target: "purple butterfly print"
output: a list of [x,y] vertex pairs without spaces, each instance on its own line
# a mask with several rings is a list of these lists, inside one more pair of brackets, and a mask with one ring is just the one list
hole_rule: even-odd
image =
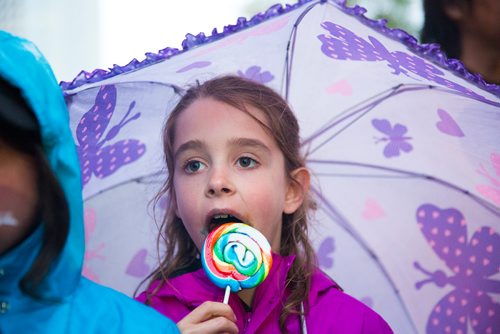
[[453,290],[444,296],[436,305],[431,312],[426,327],[426,333],[467,333],[467,318],[476,333],[500,333],[500,306],[487,293],[500,293],[500,281],[488,278],[500,272],[500,235],[488,227],[481,227],[475,231],[470,241],[467,243],[467,226],[465,218],[460,211],[454,208],[441,209],[432,204],[423,204],[416,210],[416,218],[421,231],[434,252],[442,259],[453,274],[448,276],[441,270],[431,272],[423,268],[418,262],[414,262],[415,268],[430,277],[415,284],[418,290],[428,283],[433,283],[442,288],[448,285],[453,286]]
[[146,149],[145,145],[136,139],[122,140],[105,146],[104,144],[110,141],[117,136],[121,128],[130,122],[139,118],[141,113],[135,113],[132,117],[128,118],[132,110],[135,106],[135,100],[130,104],[129,109],[126,114],[120,122],[112,127],[103,138],[103,136],[110,122],[115,108],[117,96],[116,88],[112,85],[101,87],[96,97],[94,105],[84,114],[79,123],[76,130],[76,135],[78,143],[77,150],[80,162],[82,177],[82,185],[85,186],[91,178],[92,174],[99,178],[104,178],[115,172],[121,167],[137,160],[145,153]]
[[265,84],[273,80],[274,76],[268,71],[262,71],[261,73],[262,68],[259,66],[251,66],[244,73],[240,71],[238,71],[238,75],[245,78],[264,84]]
[[335,249],[335,245],[334,240],[332,237],[326,237],[322,242],[319,247],[317,251],[318,261],[320,266],[328,269],[333,267],[334,261],[332,258],[332,255]]
[[[321,25],[328,33],[316,36],[322,42],[321,49],[322,53],[331,58],[339,60],[366,61],[385,61],[392,70],[392,73],[396,75],[403,74],[408,76],[412,73],[418,76],[455,90],[474,98],[487,102],[491,102],[484,97],[477,94],[471,90],[458,84],[443,78],[444,74],[439,68],[419,57],[400,51],[390,52],[379,40],[374,37],[370,36],[366,40],[345,27],[331,22],[325,21]],[[495,101],[495,105],[499,104]]]
[[372,124],[376,129],[386,135],[386,136],[380,138],[376,138],[376,143],[381,142],[388,142],[385,147],[383,151],[384,156],[387,158],[395,157],[399,156],[401,151],[406,153],[410,152],[414,147],[406,141],[413,139],[410,137],[405,136],[407,131],[407,127],[401,124],[397,123],[393,127],[389,121],[385,119],[373,119]]

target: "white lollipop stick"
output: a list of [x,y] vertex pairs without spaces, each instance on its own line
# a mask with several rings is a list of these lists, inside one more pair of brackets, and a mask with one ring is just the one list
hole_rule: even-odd
[[223,302],[224,304],[228,304],[229,296],[230,296],[230,292],[231,290],[229,285],[227,285],[225,291],[224,299]]

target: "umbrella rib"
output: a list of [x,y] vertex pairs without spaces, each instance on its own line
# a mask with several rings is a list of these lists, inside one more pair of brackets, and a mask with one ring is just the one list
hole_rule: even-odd
[[363,100],[348,108],[336,115],[321,128],[304,141],[306,143],[313,140],[321,135],[332,127],[340,123],[344,120],[362,111],[367,108],[371,107],[372,105],[377,104],[384,99],[392,96],[404,84],[400,84],[389,88]]
[[84,198],[83,199],[84,202],[88,201],[106,192],[120,187],[127,184],[132,183],[153,184],[158,183],[160,182],[154,181],[143,182],[149,178],[156,177],[167,173],[164,171],[158,171],[153,173],[152,173],[125,180],[126,181],[119,182],[107,188],[103,189]]
[[409,312],[404,303],[400,293],[394,282],[386,269],[379,259],[375,252],[371,249],[363,238],[357,233],[354,230],[347,220],[340,213],[315,187],[311,187],[311,190],[321,202],[325,205],[326,213],[331,217],[333,221],[338,223],[344,230],[356,240],[359,244],[369,255],[374,261],[381,271],[383,275],[388,281],[392,288],[402,308],[415,332],[417,333],[416,327],[411,317]]
[[371,178],[392,179],[407,179],[414,178],[413,176],[407,175],[393,175],[371,174],[357,174],[351,173],[353,174],[345,173],[315,173],[315,175],[320,176],[344,177],[361,178]]
[[363,167],[381,170],[399,174],[406,175],[409,177],[421,178],[430,181],[435,182],[439,184],[447,187],[464,194],[492,213],[496,216],[500,217],[500,208],[499,208],[469,191],[449,182],[439,178],[429,175],[390,167],[386,167],[378,165],[356,162],[332,160],[307,159],[307,164],[321,164],[344,165],[352,166]]
[[427,85],[415,84],[400,84],[391,88],[390,88],[362,101],[340,113],[330,121],[322,128],[303,141],[302,145],[304,146],[311,143],[315,139],[319,137],[334,127],[357,114],[358,116],[323,141],[308,153],[311,154],[319,149],[348,128],[354,123],[364,116],[374,108],[387,99],[401,93],[418,90],[431,89],[435,89],[436,87]]
[[[344,126],[327,138],[317,146],[308,153],[311,154],[318,150],[348,128],[354,123],[364,116],[375,107],[384,100],[380,99],[369,104],[357,110],[352,113],[345,116],[332,123],[325,128],[319,131],[314,135],[307,139],[304,143],[305,144],[313,140],[329,130],[333,127],[347,119],[357,114],[357,116]],[[390,90],[391,92],[387,97],[393,96],[394,92],[394,88]]]
[[293,62],[293,57],[295,48],[295,44],[298,26],[308,12],[318,4],[323,4],[327,3],[322,0],[308,6],[300,15],[295,22],[290,34],[289,40],[287,46],[285,62],[285,91],[284,96],[286,101],[289,102],[289,92],[291,80],[291,69]]
[[[308,146],[307,155],[309,155],[315,152],[339,135],[385,100],[398,94],[427,89],[433,89],[456,95],[457,92],[444,88],[426,84],[400,84],[387,90],[381,92],[347,109],[336,116],[324,126],[303,141],[302,146]],[[315,139],[321,136],[330,130],[353,116],[357,116],[321,142],[313,148],[311,142]]]

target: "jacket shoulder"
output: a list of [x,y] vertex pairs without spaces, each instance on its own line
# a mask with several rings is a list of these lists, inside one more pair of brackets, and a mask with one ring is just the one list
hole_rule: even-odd
[[[369,307],[346,293],[340,288],[338,284],[324,273],[318,269],[313,276],[311,285],[310,302],[310,311],[307,318],[312,328],[312,332],[319,333],[372,333],[391,334],[393,332],[385,320],[377,313]],[[321,327],[314,331],[314,324],[321,324]]]
[[217,300],[221,292],[214,288],[203,273],[203,269],[183,274],[174,278],[169,279],[168,282],[155,281],[148,289],[140,294],[136,299],[144,304],[149,296],[149,305],[162,314],[177,322],[185,316],[191,311],[207,300]]

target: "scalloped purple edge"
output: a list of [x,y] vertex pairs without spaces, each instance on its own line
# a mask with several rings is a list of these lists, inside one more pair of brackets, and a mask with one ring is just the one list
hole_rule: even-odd
[[[160,50],[156,53],[149,52],[145,54],[146,58],[142,61],[134,59],[124,66],[115,65],[108,70],[96,69],[91,72],[82,71],[70,82],[61,81],[60,85],[63,91],[72,90],[85,84],[97,82],[127,72],[139,69],[188,51],[194,47],[215,41],[273,18],[287,13],[315,0],[300,0],[292,5],[287,4],[284,8],[281,4],[274,5],[264,12],[256,14],[249,20],[243,17],[238,18],[236,24],[225,26],[221,33],[214,28],[211,36],[207,36],[202,32],[196,35],[188,34],[182,43],[182,50],[168,47]],[[468,81],[496,96],[500,96],[500,85],[492,84],[485,81],[480,75],[469,72],[461,61],[453,58],[448,59],[438,44],[419,44],[416,38],[401,29],[387,27],[387,20],[383,19],[377,20],[370,19],[364,15],[368,10],[358,5],[350,7],[345,4],[345,0],[319,0],[320,3],[331,1],[337,4],[344,13],[356,17],[364,24],[394,40],[401,42],[412,51],[426,59],[444,68],[449,70]]]

